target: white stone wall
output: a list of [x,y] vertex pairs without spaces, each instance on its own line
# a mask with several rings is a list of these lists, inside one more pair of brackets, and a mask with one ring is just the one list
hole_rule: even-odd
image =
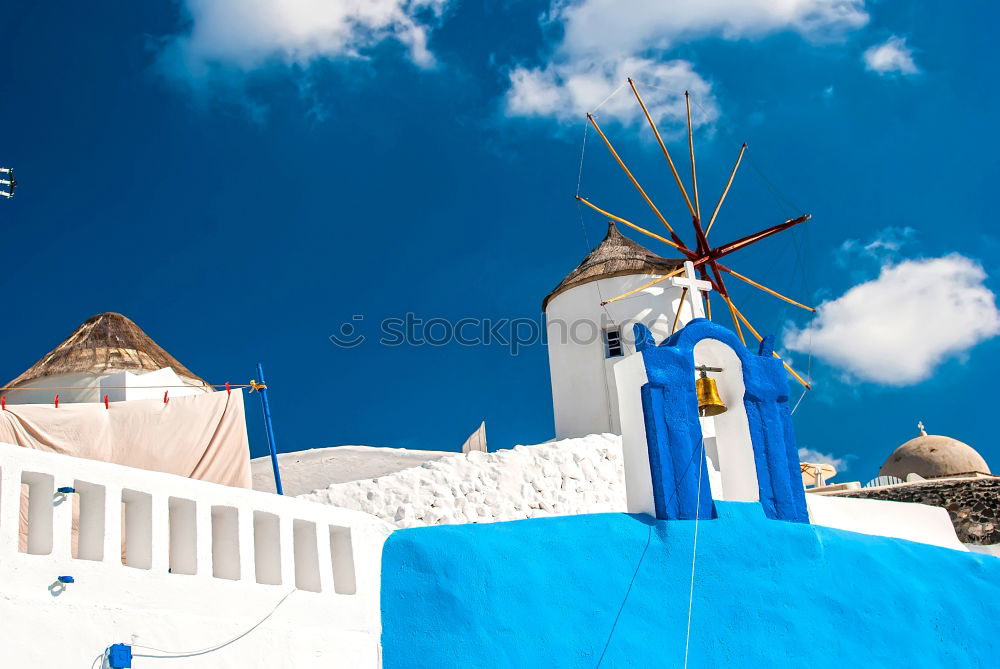
[[378,478],[339,484],[299,496],[304,499],[369,513],[400,527],[493,522],[552,516],[625,511],[626,507],[621,437],[610,434],[601,434],[488,453],[453,454],[423,465]]
[[963,551],[967,549],[958,539],[947,511],[943,508],[921,504],[871,499],[864,499],[807,494],[806,499],[811,524],[871,535],[901,539]]
[[[338,484],[303,495],[298,498],[371,514],[399,528],[447,524],[483,523],[553,516],[627,511],[626,484],[621,436],[610,434],[598,434],[487,453],[449,454],[437,460],[381,477]],[[915,504],[808,495],[807,499],[811,524],[963,550],[944,509]],[[720,481],[713,480],[713,498],[722,500]],[[632,511],[652,513],[651,508]]]

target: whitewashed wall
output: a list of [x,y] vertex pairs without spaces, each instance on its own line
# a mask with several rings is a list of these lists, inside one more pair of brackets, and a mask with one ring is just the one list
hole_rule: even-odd
[[867,534],[901,539],[963,551],[969,550],[958,538],[948,513],[944,508],[919,504],[870,499],[847,498],[808,494],[806,498],[810,522],[817,525]]
[[[375,669],[379,666],[381,551],[392,527],[368,515],[279,496],[94,461],[0,444],[0,616],[4,630],[0,667],[91,667],[104,648],[118,641],[172,651],[189,651],[214,646],[249,630],[289,595],[265,622],[237,642],[207,654],[168,660],[137,659],[133,666],[245,669],[249,667]],[[21,489],[29,490],[26,552],[18,548]],[[73,549],[73,506],[78,506],[78,547]],[[78,492],[60,496],[54,489],[70,485]],[[61,586],[56,577],[70,575],[76,582]],[[158,651],[135,648],[135,652],[163,655]]]
[[423,465],[378,478],[334,485],[305,495],[300,498],[370,513],[399,527],[492,522],[549,516],[625,511],[625,496],[620,437],[604,434],[486,453],[453,454]]
[[704,339],[696,344],[693,352],[696,366],[720,368],[724,371],[709,373],[710,378],[715,379],[720,397],[728,410],[717,416],[700,418],[705,444],[714,499],[732,501],[759,501],[759,487],[747,413],[744,402],[746,392],[743,376],[742,364],[736,352],[724,343],[713,339]]
[[[638,274],[599,280],[575,287],[551,299],[546,308],[547,344],[552,388],[556,436],[560,439],[603,433],[621,434],[613,365],[622,358],[606,358],[603,328],[615,325],[621,326],[626,355],[635,352],[632,324],[640,322],[650,328],[657,342],[669,336],[675,312],[680,303],[681,290],[672,286],[668,280],[646,289],[635,295],[602,307],[601,302],[636,288],[654,279],[656,275]],[[678,327],[690,320],[690,302],[685,300]]]
[[[431,451],[397,448],[350,445],[346,445],[277,454],[284,495],[298,496],[330,485],[384,476],[445,457],[450,453],[443,451]],[[251,460],[253,489],[266,492],[275,492],[272,458],[268,455]]]
[[[651,495],[648,489],[648,458],[628,460],[623,454],[622,438],[608,433],[486,453],[452,454],[435,461],[382,477],[339,484],[301,496],[299,498],[370,513],[400,528],[447,524],[485,523],[551,516],[614,512],[653,513]],[[806,495],[812,524],[963,550],[945,510],[924,505]],[[712,466],[710,473],[714,500],[753,502],[745,499],[725,500],[722,479],[730,481],[739,476],[756,481],[756,471],[726,472],[727,466],[745,469],[746,463],[738,457],[726,456],[726,445],[722,445],[722,476]],[[637,383],[644,373],[626,360],[617,368],[625,383]],[[639,470],[627,480],[647,491],[627,491],[637,499],[626,502],[627,469]],[[731,435],[729,426],[720,430],[720,435],[740,440],[749,438],[740,432],[738,420]],[[641,421],[641,408],[637,418],[633,407],[622,414]]]

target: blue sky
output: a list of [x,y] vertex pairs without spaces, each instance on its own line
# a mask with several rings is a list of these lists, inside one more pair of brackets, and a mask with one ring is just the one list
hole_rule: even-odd
[[[662,1],[468,2],[421,0],[259,2],[163,2],[7,3],[0,26],[4,63],[0,164],[18,170],[19,195],[0,204],[7,325],[0,334],[0,376],[15,377],[94,312],[126,313],[190,368],[211,382],[247,382],[258,359],[265,363],[281,451],[351,443],[452,450],[485,418],[492,449],[547,440],[553,432],[546,351],[539,343],[512,355],[506,346],[380,346],[376,324],[385,317],[540,319],[540,301],[602,235],[606,223],[575,203],[584,115],[631,75],[639,81],[680,156],[678,93],[695,91],[699,174],[704,200],[715,201],[742,140],[751,148],[714,231],[714,239],[736,238],[806,211],[814,217],[804,228],[734,257],[734,267],[796,298],[824,306],[816,319],[771,298],[734,286],[735,297],[762,330],[777,333],[799,368],[810,366],[816,387],[795,413],[800,445],[845,461],[851,478],[869,479],[892,448],[916,434],[915,422],[970,443],[998,467],[1000,454],[985,407],[994,403],[1000,322],[993,296],[1000,249],[990,197],[997,172],[997,69],[988,32],[991,8],[850,0],[795,0],[787,3]],[[672,219],[685,218],[661,158],[623,90],[597,112],[621,151]],[[580,192],[652,226],[635,194],[590,134]],[[337,348],[328,339],[347,321],[369,338],[354,349]],[[266,449],[255,403],[249,416],[254,455]]]

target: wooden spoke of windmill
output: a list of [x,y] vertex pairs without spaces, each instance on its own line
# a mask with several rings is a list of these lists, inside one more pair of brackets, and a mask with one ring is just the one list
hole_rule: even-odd
[[[602,215],[668,245],[679,252],[694,265],[701,279],[709,281],[727,307],[733,321],[735,331],[744,342],[743,325],[760,341],[760,336],[734,304],[722,276],[728,275],[774,297],[811,312],[816,310],[790,298],[722,264],[720,259],[810,220],[810,215],[805,214],[728,243],[712,246],[708,238],[735,178],[747,147],[745,142],[741,147],[726,184],[716,204],[706,227],[702,225],[689,94],[685,92],[688,150],[691,167],[691,189],[690,194],[634,81],[629,77],[628,82],[666,160],[674,180],[682,195],[691,218],[695,242],[693,249],[685,243],[630,170],[592,114],[587,117],[618,165],[649,208],[666,229],[669,239],[610,212],[578,195],[577,200]],[[629,297],[681,273],[680,269],[668,273],[632,290],[604,301],[603,306]],[[783,361],[789,373],[808,390],[810,384]]]

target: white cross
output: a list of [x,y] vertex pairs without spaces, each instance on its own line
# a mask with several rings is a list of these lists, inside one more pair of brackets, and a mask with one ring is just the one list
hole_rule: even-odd
[[[684,261],[684,275],[670,278],[673,286],[681,288],[687,288],[691,299],[693,318],[705,318],[704,304],[701,296],[701,292],[708,292],[712,290],[712,284],[708,281],[697,279],[693,262],[689,261]],[[678,305],[678,311],[683,307],[682,303]]]

